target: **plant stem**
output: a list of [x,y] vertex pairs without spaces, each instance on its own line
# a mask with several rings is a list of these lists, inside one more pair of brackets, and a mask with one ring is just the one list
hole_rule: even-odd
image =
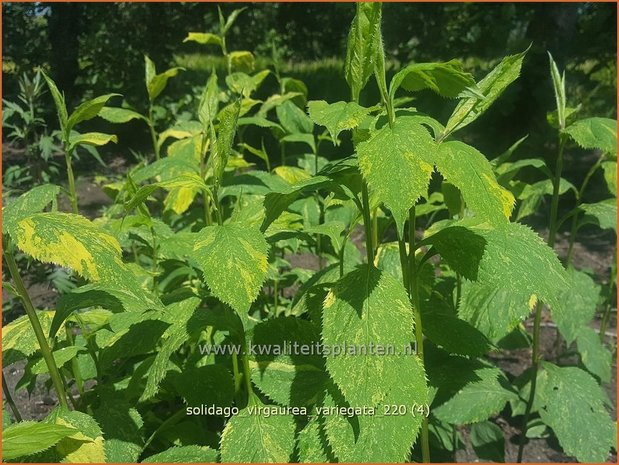
[[[524,446],[526,440],[527,426],[532,407],[534,402],[540,358],[540,326],[543,306],[541,302],[538,302],[535,310],[532,349],[532,374],[529,398],[528,398],[524,413],[517,459],[517,462],[521,462],[523,454]],[[557,231],[557,217],[559,197],[559,192],[563,162],[563,156],[566,139],[560,133],[558,153],[553,180],[553,191],[551,205],[549,232],[547,243],[549,247],[553,248],[555,243]]]
[[560,185],[563,163],[563,155],[566,138],[560,135],[559,138],[559,148],[553,182],[553,191],[552,195],[550,217],[548,242],[547,242],[549,247],[553,248],[556,240],[557,226],[557,217]]
[[372,242],[372,232],[369,202],[369,197],[367,185],[363,180],[362,189],[363,221],[364,221],[365,237],[366,246],[367,260],[368,265],[372,265],[374,258],[374,252]]
[[159,432],[163,431],[166,428],[176,423],[182,418],[185,413],[185,408],[182,408],[164,421],[151,435],[145,443],[142,449],[141,456],[144,452],[152,442]]
[[35,309],[24,285],[12,252],[10,244],[5,244],[9,247],[4,247],[4,254],[9,270],[17,291],[25,309],[38,342],[40,350],[46,364],[61,407],[69,408],[67,401],[65,388],[48,342],[42,328]]
[[[597,161],[591,168],[586,175],[580,188],[577,194],[576,204],[575,208],[577,208],[581,205],[584,192],[593,175],[601,165],[606,155],[602,154]],[[578,228],[579,218],[580,214],[576,212],[573,217],[570,231],[567,255],[566,258],[566,267],[570,265],[573,253],[573,248]]]
[[[418,272],[415,255],[416,246],[415,243],[416,217],[415,207],[413,206],[409,211],[409,253],[408,257],[409,263],[409,293],[414,312],[415,320],[415,330],[416,352],[423,367],[425,365],[424,358],[424,351],[423,332],[419,294],[419,289]],[[422,423],[421,437],[422,459],[424,463],[430,462],[429,439],[428,418],[424,417]]]
[[253,394],[253,389],[251,379],[251,371],[249,365],[249,358],[247,354],[243,352],[242,359],[244,372],[244,376],[245,384],[247,391],[249,397]]
[[151,137],[151,143],[152,143],[155,156],[155,160],[160,160],[160,149],[159,145],[157,141],[157,136],[152,117],[153,110],[152,106],[152,102],[149,103],[148,116],[148,124]]
[[10,391],[6,382],[4,372],[2,372],[2,386],[4,397],[4,399],[10,407],[17,422],[22,422],[22,417],[10,393]]
[[236,353],[232,353],[233,377],[234,375],[234,385],[235,393],[239,393],[238,392],[240,388],[242,377],[239,371],[238,356]]
[[75,214],[78,214],[78,206],[76,190],[75,185],[75,180],[71,161],[72,157],[72,150],[65,150],[65,158],[69,191],[70,200],[72,208],[72,212]]

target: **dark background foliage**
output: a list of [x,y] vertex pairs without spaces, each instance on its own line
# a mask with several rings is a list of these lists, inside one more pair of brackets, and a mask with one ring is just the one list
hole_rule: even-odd
[[[568,87],[568,105],[582,104],[581,116],[616,116],[616,5],[612,3],[387,3],[384,7],[383,30],[389,68],[392,72],[412,61],[420,62],[462,58],[467,69],[480,79],[504,55],[521,51],[532,45],[524,64],[521,77],[483,119],[484,134],[477,134],[474,123],[464,137],[489,156],[496,155],[525,134],[530,135],[526,145],[539,156],[548,140],[546,114],[555,104],[549,77],[547,51],[552,53],[560,68],[566,68]],[[212,3],[3,3],[3,97],[10,100],[16,91],[18,74],[40,65],[48,68],[71,102],[75,103],[85,96],[113,91],[122,93],[130,104],[139,109],[144,107],[146,99],[143,83],[143,54],[148,54],[160,69],[177,64],[185,65],[189,70],[172,83],[165,96],[171,102],[181,101],[194,87],[203,85],[207,71],[213,66],[223,67],[222,61],[212,57],[218,50],[196,44],[182,44],[188,31],[212,31],[217,29],[217,5]],[[250,50],[268,66],[273,45],[286,61],[285,74],[306,81],[310,99],[341,100],[348,92],[342,71],[348,28],[355,11],[353,3],[288,3],[226,4],[220,5],[225,14],[236,8],[247,6],[229,34],[230,49]],[[455,104],[424,91],[414,104],[444,121]],[[366,100],[375,101],[375,93],[370,86]],[[275,86],[274,78],[265,84]]]

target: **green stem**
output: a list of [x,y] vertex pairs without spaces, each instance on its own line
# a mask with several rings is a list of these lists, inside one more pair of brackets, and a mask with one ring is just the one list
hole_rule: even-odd
[[279,290],[278,286],[279,282],[276,278],[274,281],[273,291],[274,299],[274,306],[275,314],[277,313],[277,309],[279,304],[278,300],[279,298]]
[[147,121],[149,128],[151,139],[152,144],[155,156],[155,160],[160,160],[160,149],[159,145],[157,141],[157,135],[152,117],[153,110],[152,109],[152,101],[149,105],[148,116],[148,121]]
[[[419,293],[419,289],[418,270],[415,255],[416,246],[415,242],[416,220],[416,213],[414,205],[409,211],[409,253],[408,257],[409,263],[409,293],[414,312],[415,320],[415,330],[416,352],[423,367],[425,365],[424,358],[424,350],[423,331]],[[422,422],[421,439],[422,459],[424,463],[430,463],[429,436],[428,420],[425,416]]]
[[244,376],[245,384],[248,395],[250,397],[253,393],[253,389],[251,379],[251,371],[249,365],[249,358],[247,354],[243,352],[242,359],[244,372]]
[[22,417],[10,393],[10,391],[6,382],[4,372],[2,372],[2,386],[4,397],[4,399],[11,409],[15,418],[16,422],[22,422]]
[[522,462],[524,447],[526,440],[527,427],[535,396],[537,380],[537,376],[539,368],[539,343],[542,308],[542,304],[538,302],[535,313],[533,339],[532,362],[532,374],[529,398],[528,398],[524,413],[518,452],[517,461],[518,463]]
[[168,427],[176,423],[183,418],[186,411],[184,407],[178,411],[168,418],[153,432],[144,445],[142,449],[141,456],[144,452],[152,442],[157,435]]
[[[593,175],[601,165],[606,155],[602,154],[594,165],[590,169],[584,179],[580,189],[577,194],[576,204],[575,208],[577,208],[581,205],[585,189],[588,185]],[[570,231],[567,255],[566,258],[566,267],[570,265],[572,258],[574,245],[579,223],[579,214],[577,211],[573,217]]]
[[[81,375],[81,370],[80,370],[78,361],[75,356],[71,361],[71,365],[76,385],[80,397],[84,395],[83,379]],[[67,339],[70,345],[75,345],[75,340],[74,335],[72,331],[72,327],[68,324],[65,325],[65,330],[67,337]]]
[[152,289],[153,293],[157,294],[157,286],[156,277],[158,268],[157,245],[157,239],[156,234],[154,228],[151,227],[152,243],[152,259],[151,270],[153,277],[152,285]]
[[60,406],[69,409],[67,401],[65,388],[51,350],[39,320],[35,309],[24,285],[12,252],[10,244],[5,244],[4,251],[4,256],[16,289],[25,309],[39,345],[40,350],[48,369],[52,383],[57,394]]
[[[522,461],[524,446],[526,440],[527,426],[532,407],[535,399],[536,387],[540,361],[540,326],[543,306],[541,302],[538,302],[535,310],[532,349],[532,375],[530,391],[523,418],[517,461],[518,462]],[[557,231],[557,217],[559,197],[559,191],[563,162],[563,156],[566,139],[560,133],[558,153],[553,180],[553,191],[551,205],[549,232],[547,243],[549,247],[553,248],[555,243]]]
[[[423,331],[421,316],[419,293],[418,270],[415,255],[416,244],[415,243],[415,234],[416,216],[415,209],[413,206],[409,212],[408,254],[406,248],[406,238],[401,238],[398,240],[401,268],[402,268],[403,284],[408,293],[411,304],[413,308],[415,323],[415,336],[416,352],[423,367],[424,364],[424,354]],[[425,417],[422,422],[421,440],[422,458],[424,463],[430,462],[428,421]]]
[[72,212],[75,214],[78,214],[78,206],[74,174],[72,166],[72,150],[65,150],[65,158],[69,191],[70,200],[72,208]]
[[373,234],[372,232],[369,202],[369,197],[367,185],[363,180],[362,189],[362,195],[363,217],[365,233],[366,250],[367,256],[367,261],[368,265],[372,265],[374,258],[374,252],[372,244],[372,238]]
[[236,353],[232,353],[233,377],[234,375],[234,385],[235,393],[238,393],[241,384],[242,378],[241,374],[239,371],[238,356]]
[[216,183],[213,187],[213,201],[215,205],[216,210],[216,214],[218,225],[223,225],[223,219],[221,209],[221,205],[219,200],[218,191],[218,186]]
[[553,248],[556,240],[557,226],[557,215],[558,209],[560,184],[563,164],[563,155],[566,138],[560,135],[559,142],[559,149],[553,181],[553,190],[551,204],[548,242],[549,247]]

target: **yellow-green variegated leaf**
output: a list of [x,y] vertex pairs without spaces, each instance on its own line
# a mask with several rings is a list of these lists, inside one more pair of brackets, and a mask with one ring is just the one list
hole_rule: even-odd
[[256,298],[266,277],[267,267],[268,244],[259,229],[236,224],[227,224],[206,227],[198,233],[198,238],[194,247],[195,257],[201,268],[208,287],[217,298],[237,311],[243,321],[247,321],[247,313],[252,303]]
[[358,100],[361,91],[374,71],[378,54],[382,52],[379,47],[381,39],[381,14],[382,4],[378,2],[359,2],[357,6],[357,10],[348,35],[345,65],[345,78],[352,91],[353,100]]
[[28,191],[15,200],[7,201],[7,205],[2,210],[2,233],[13,236],[17,223],[31,214],[40,212],[49,204],[55,200],[60,190],[59,186],[48,184],[37,186]]
[[116,135],[111,135],[102,133],[94,132],[87,133],[81,134],[74,132],[72,132],[69,138],[69,143],[70,145],[69,150],[72,150],[79,145],[83,145],[100,146],[105,145],[111,142],[116,143],[118,140]]
[[456,186],[460,191],[468,207],[481,219],[494,223],[504,223],[509,220],[515,201],[512,193],[500,186],[495,177],[490,163],[485,156],[474,148],[462,142],[456,141],[442,143],[439,147],[439,152],[436,157],[436,167],[448,182]]
[[601,165],[606,183],[609,190],[616,198],[617,194],[617,161],[608,161],[601,164]]
[[607,118],[593,117],[579,120],[567,127],[565,131],[578,145],[586,149],[599,149],[607,153],[617,153],[617,121],[612,119]]
[[95,420],[90,416],[84,413],[77,411],[70,411],[60,408],[58,408],[47,417],[45,422],[74,428],[78,431],[66,437],[56,444],[55,448],[57,452],[62,458],[62,462],[69,463],[104,463],[106,460],[103,435],[101,429]]
[[221,46],[222,42],[221,38],[217,35],[212,33],[207,33],[189,32],[187,36],[182,42],[196,42],[200,44],[205,45],[211,44]]
[[248,406],[228,421],[221,437],[221,461],[231,463],[288,463],[294,449],[295,423],[292,416],[280,414],[266,415],[257,409],[266,407],[253,393],[249,398]]
[[147,120],[144,116],[132,110],[124,108],[112,107],[103,107],[99,112],[98,116],[107,121],[112,123],[119,124],[126,123],[132,120],[136,119]]
[[524,57],[527,51],[525,51],[515,55],[507,56],[489,73],[478,83],[478,91],[486,97],[482,98],[474,96],[461,100],[450,117],[446,125],[446,131],[449,133],[460,129],[468,125],[484,113],[513,81],[519,76],[520,71]]
[[529,313],[538,299],[552,307],[556,305],[559,297],[568,284],[567,276],[554,251],[531,229],[518,223],[509,223],[491,226],[474,219],[465,219],[442,229],[426,239],[432,244],[451,268],[473,282],[464,284],[458,315],[473,325],[493,341],[507,334]]
[[560,367],[544,361],[537,381],[539,413],[543,421],[552,428],[565,452],[575,457],[579,462],[597,463],[606,461],[611,448],[617,448],[616,424],[612,419],[605,406],[608,401],[605,392],[591,375],[576,367]]
[[407,66],[397,73],[391,81],[389,92],[392,101],[395,97],[395,93],[400,86],[411,92],[429,89],[441,96],[449,98],[454,98],[458,96],[469,87],[475,88],[475,80],[471,74],[463,71],[461,63],[457,60],[450,60],[452,61],[441,63],[415,63]]
[[[414,337],[414,316],[407,294],[402,284],[388,273],[368,265],[362,265],[340,279],[326,296],[323,307],[323,325],[322,336],[325,347],[333,348],[345,345],[354,349],[355,353],[347,351],[338,355],[327,355],[327,370],[351,407],[377,407],[382,415],[382,405],[421,404],[428,403],[428,392],[424,370],[416,355],[409,351]],[[358,416],[362,444],[352,450],[342,443],[342,449],[347,451],[344,456],[337,456],[341,461],[378,462],[406,461],[412,444],[421,425],[421,417],[408,414],[396,417],[382,416]],[[380,354],[372,352],[373,348],[381,347],[387,351]],[[334,400],[335,405],[343,407],[342,401]],[[333,433],[331,440],[340,433]]]
[[403,227],[409,210],[421,196],[425,196],[434,167],[437,147],[427,129],[413,117],[399,117],[392,126],[386,125],[372,135],[370,139],[358,145],[359,165],[362,174],[368,184],[371,195],[377,203],[381,202],[392,212],[399,234],[403,234]]
[[156,68],[154,62],[149,57],[145,55],[145,81],[149,99],[152,102],[165,88],[169,79],[177,75],[179,71],[185,70],[181,67],[177,67],[171,68],[160,74],[156,74]]
[[46,263],[52,263],[69,268],[90,281],[113,280],[119,279],[119,269],[122,265],[120,245],[114,237],[104,231],[82,216],[66,213],[36,213],[18,221],[12,234],[12,239],[19,249],[39,261]]
[[[2,345],[3,365],[7,366],[20,360],[27,359],[38,350],[38,343],[30,321],[27,315],[23,315],[2,327]],[[55,314],[53,311],[38,311],[37,316],[44,333],[48,334],[50,328]],[[64,328],[59,331],[64,334]]]
[[255,60],[254,56],[251,52],[247,51],[233,51],[228,54],[228,62],[231,69],[236,71],[248,73],[253,71],[255,66]]
[[339,133],[345,130],[355,129],[370,111],[354,102],[344,102],[342,101],[330,104],[323,100],[318,101],[311,101],[307,103],[309,115],[315,124],[325,126],[334,140],[339,144],[338,137]]
[[78,106],[68,118],[66,131],[69,132],[80,122],[91,119],[97,116],[101,110],[112,97],[118,96],[121,94],[112,94],[114,93],[100,96],[82,103]]
[[29,456],[46,450],[58,443],[61,439],[78,432],[74,427],[55,424],[39,423],[32,421],[25,421],[23,422],[15,423],[3,429],[2,434],[2,454],[3,460],[13,460],[17,458]]
[[46,74],[42,73],[44,78],[46,81],[55,104],[61,130],[64,132],[66,131],[68,116],[64,94],[60,92],[54,81]]

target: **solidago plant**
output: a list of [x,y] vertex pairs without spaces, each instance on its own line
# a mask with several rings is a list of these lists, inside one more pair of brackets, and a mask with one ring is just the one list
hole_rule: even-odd
[[[38,376],[48,372],[60,404],[41,422],[23,421],[4,384],[5,397],[18,422],[3,425],[3,458],[43,462],[395,462],[452,460],[463,443],[459,429],[469,427],[471,442],[482,459],[504,461],[502,429],[492,420],[503,410],[522,418],[520,459],[532,432],[550,428],[566,453],[581,461],[605,461],[617,438],[600,382],[609,380],[611,354],[588,324],[595,312],[599,290],[587,274],[573,268],[569,252],[565,269],[552,248],[559,226],[571,222],[570,244],[583,224],[615,227],[615,198],[595,204],[584,203],[585,188],[596,169],[603,169],[612,195],[616,198],[616,122],[595,117],[572,122],[575,114],[566,104],[565,81],[551,60],[558,110],[548,118],[559,131],[556,165],[552,170],[539,160],[508,161],[518,144],[493,161],[457,137],[460,130],[480,118],[518,76],[527,51],[505,57],[479,82],[457,61],[409,64],[387,79],[381,31],[381,3],[359,3],[349,32],[344,72],[351,94],[338,102],[308,101],[306,86],[275,71],[279,92],[260,101],[255,93],[272,71],[256,71],[252,53],[229,49],[230,27],[242,10],[220,17],[219,33],[190,33],[186,40],[219,47],[226,60],[227,74],[207,76],[191,120],[182,120],[157,135],[152,119],[128,110],[104,106],[112,94],[83,104],[68,118],[62,95],[48,77],[64,137],[73,214],[56,211],[57,185],[37,186],[3,208],[3,252],[12,282],[5,286],[22,301],[27,314],[3,327],[3,362],[28,361],[20,388],[35,385]],[[110,142],[115,136],[74,133],[75,124],[98,115],[117,123],[143,118],[152,130],[155,162],[134,168],[110,190],[115,204],[93,222],[79,215],[70,160],[77,144]],[[20,255],[71,269],[84,284],[60,296],[54,309],[35,309],[20,275]],[[561,178],[564,150],[571,139],[586,149],[600,149],[601,156],[577,192],[575,209],[560,219],[558,205],[566,181]],[[540,317],[547,307],[567,344],[576,341],[581,363],[576,366],[540,360]],[[513,380],[486,357],[515,340],[532,349],[532,368]],[[414,93],[427,90],[458,103],[445,124],[410,104]],[[544,195],[551,195],[550,235],[547,242],[517,220],[535,210]],[[151,105],[178,68],[159,74],[146,58],[146,84]],[[338,144],[345,138],[352,140],[352,153],[332,162],[321,155],[321,144]],[[516,180],[519,169],[534,166],[547,178],[543,188]],[[293,264],[295,254],[318,255],[318,266],[310,269]],[[363,89],[375,79],[381,101],[368,102]],[[269,138],[280,147],[278,167],[264,146]],[[280,349],[294,345],[324,348],[318,352],[295,353]],[[533,338],[527,336],[523,322],[534,313]],[[357,248],[352,239],[362,224],[364,247]],[[603,310],[606,323],[610,314],[611,281]]]

